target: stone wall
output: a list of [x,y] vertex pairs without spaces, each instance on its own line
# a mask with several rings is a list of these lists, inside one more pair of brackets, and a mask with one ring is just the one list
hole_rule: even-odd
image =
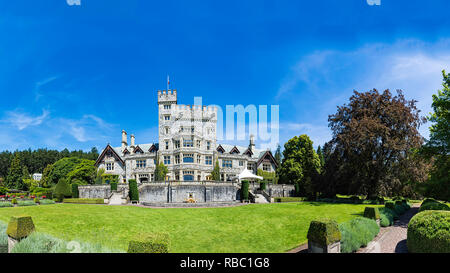
[[111,193],[111,189],[110,185],[83,185],[85,186],[80,186],[78,187],[79,193],[79,198],[101,198],[106,199],[110,197]]
[[139,196],[140,202],[157,203],[180,203],[184,202],[192,196],[195,201],[200,203],[207,202],[228,202],[237,200],[239,188],[236,183],[227,183],[201,182],[203,183],[195,182],[172,182],[168,183],[147,183],[139,185]]
[[[141,202],[154,203],[181,203],[185,201],[192,195],[193,199],[200,203],[209,202],[231,202],[240,200],[240,184],[229,182],[151,182],[138,185],[139,193],[139,198]],[[112,195],[110,185],[86,185],[84,186],[79,186],[79,194],[80,198],[102,198],[107,199]],[[295,192],[294,185],[275,184],[268,184],[265,191],[272,197],[285,197],[294,196]],[[128,196],[128,184],[118,183],[118,190],[124,199]],[[259,188],[259,182],[250,182],[249,190],[253,192]]]

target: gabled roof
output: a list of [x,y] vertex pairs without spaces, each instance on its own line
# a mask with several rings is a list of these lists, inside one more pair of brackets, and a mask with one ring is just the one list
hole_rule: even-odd
[[95,166],[98,166],[102,160],[103,160],[106,155],[110,155],[114,157],[115,158],[123,164],[124,164],[124,162],[122,158],[120,156],[114,149],[114,148],[110,146],[110,144],[109,143],[103,151],[98,158],[95,163]]
[[253,154],[251,150],[252,149],[247,148],[247,150],[242,154],[250,156],[250,158]]
[[124,156],[125,154],[129,154],[130,153],[126,147],[123,151]]
[[141,153],[145,153],[144,152],[139,146],[138,144],[134,149],[133,153],[137,153],[137,152]]
[[219,145],[216,150],[219,152],[220,151],[223,153],[225,153],[225,149],[219,144]]
[[236,153],[238,154],[241,152],[239,150],[235,145],[232,150],[231,149],[230,154]]
[[278,165],[270,150],[267,150],[259,159],[257,163],[257,167],[258,166],[265,160],[268,160],[274,163],[277,168],[278,166]]
[[154,144],[147,150],[150,152],[154,152],[158,151],[158,147]]

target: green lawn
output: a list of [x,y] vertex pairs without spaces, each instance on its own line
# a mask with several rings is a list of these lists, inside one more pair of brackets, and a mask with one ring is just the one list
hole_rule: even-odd
[[80,240],[93,243],[98,242],[114,248],[126,250],[128,242],[136,232],[169,232],[171,243],[171,252],[284,252],[306,242],[307,231],[311,220],[322,217],[329,217],[341,222],[345,221],[362,214],[365,207],[373,205],[353,204],[333,204],[304,202],[297,203],[250,204],[245,206],[216,208],[161,208],[156,209],[128,206],[120,206],[73,204],[63,204],[22,207],[0,208],[0,221],[8,222],[11,216],[24,214],[32,216],[37,231],[47,233],[65,240]]

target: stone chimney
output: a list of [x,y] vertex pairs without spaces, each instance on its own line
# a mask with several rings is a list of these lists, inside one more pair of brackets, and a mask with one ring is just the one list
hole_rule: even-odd
[[135,138],[134,134],[131,134],[130,137],[130,142],[131,142],[130,146],[133,147],[135,146]]
[[254,154],[255,148],[254,137],[253,133],[251,136],[250,134],[250,139],[249,148]]
[[125,130],[122,130],[122,150],[124,150],[126,148],[127,144],[127,134]]

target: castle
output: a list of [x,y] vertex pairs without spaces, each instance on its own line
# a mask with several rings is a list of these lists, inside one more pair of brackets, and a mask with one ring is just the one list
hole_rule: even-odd
[[248,147],[236,146],[217,143],[216,133],[217,121],[217,108],[213,106],[183,105],[177,103],[177,90],[164,90],[158,92],[159,138],[157,143],[141,144],[136,144],[135,136],[131,134],[129,144],[126,131],[122,130],[122,142],[120,147],[113,147],[108,144],[98,158],[95,164],[99,169],[103,168],[106,174],[118,175],[120,182],[127,183],[129,179],[135,179],[140,183],[155,181],[155,171],[157,160],[163,163],[168,169],[165,181],[205,181],[212,180],[211,175],[217,160],[220,166],[220,181],[235,181],[238,175],[246,168],[256,174],[258,169],[268,172],[275,172],[277,164],[270,150],[264,150],[256,149],[253,136],[251,136]]

